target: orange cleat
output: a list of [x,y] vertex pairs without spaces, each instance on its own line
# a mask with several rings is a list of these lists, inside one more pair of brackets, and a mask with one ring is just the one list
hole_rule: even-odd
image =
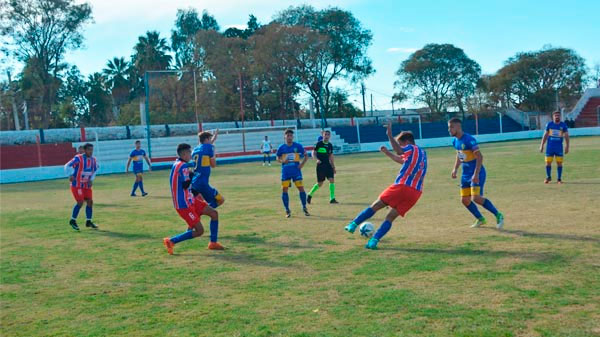
[[163,244],[164,244],[167,250],[168,254],[173,255],[173,249],[174,245],[169,238],[164,238],[163,240]]
[[224,250],[225,248],[218,242],[210,242],[208,246],[208,249],[211,250]]

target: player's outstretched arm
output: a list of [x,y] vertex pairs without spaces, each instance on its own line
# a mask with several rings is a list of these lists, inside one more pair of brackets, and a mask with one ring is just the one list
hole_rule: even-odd
[[389,121],[386,127],[386,134],[390,143],[396,154],[400,155],[403,153],[402,148],[395,138],[393,136],[392,129],[392,125],[391,121]]
[[388,157],[394,161],[400,164],[403,164],[404,162],[403,158],[401,156],[391,152],[384,146],[381,146],[380,149],[381,153],[382,152]]
[[219,129],[215,129],[215,130],[214,134],[211,140],[211,144],[214,144],[216,142],[218,135],[218,133]]

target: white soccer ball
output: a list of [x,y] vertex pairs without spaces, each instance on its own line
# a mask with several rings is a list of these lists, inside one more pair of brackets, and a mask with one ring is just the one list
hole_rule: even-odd
[[372,223],[368,222],[365,222],[361,224],[359,228],[360,235],[365,237],[370,238],[374,233],[374,227]]

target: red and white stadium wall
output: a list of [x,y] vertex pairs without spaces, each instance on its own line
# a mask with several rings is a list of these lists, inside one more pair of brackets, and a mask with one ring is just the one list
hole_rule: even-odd
[[[14,146],[0,146],[0,184],[66,178],[63,166],[75,153],[74,144],[70,143],[63,143],[59,144],[22,145]],[[540,130],[479,135],[475,138],[481,143],[530,139],[540,139],[544,131]],[[217,160],[220,164],[255,161],[263,157],[256,151],[219,154]],[[99,174],[124,173],[127,157],[122,160],[116,160],[100,162]],[[440,137],[442,138],[421,139],[417,140],[417,144],[426,148],[451,146],[451,137]],[[584,136],[600,136],[600,127],[570,128],[569,133],[571,137]],[[358,152],[365,152],[378,151],[380,146],[384,145],[389,146],[388,142],[379,142],[377,143],[362,143]],[[165,157],[163,158],[154,158],[153,166],[168,168],[174,157]]]

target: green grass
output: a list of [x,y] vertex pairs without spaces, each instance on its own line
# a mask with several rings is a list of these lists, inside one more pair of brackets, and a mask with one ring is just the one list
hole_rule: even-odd
[[[487,171],[486,194],[506,216],[506,231],[499,232],[492,227],[469,229],[472,218],[459,201],[458,181],[449,178],[454,155],[450,148],[428,149],[429,169],[422,198],[406,218],[397,220],[377,251],[364,250],[365,239],[344,232],[342,227],[374,199],[394,178],[399,167],[378,153],[338,156],[336,182],[339,205],[328,205],[328,189],[318,191],[310,208],[313,217],[302,216],[296,191],[290,194],[293,216],[286,220],[281,206],[278,167],[263,167],[256,163],[218,166],[211,179],[227,200],[220,210],[220,241],[229,248],[224,252],[207,251],[207,237],[176,245],[174,257],[167,255],[160,240],[187,228],[171,206],[167,170],[145,175],[146,198],[129,198],[133,175],[98,176],[94,189],[96,232],[82,227],[80,234],[71,230],[67,223],[73,202],[65,180],[1,186],[0,248],[1,276],[0,336],[479,336],[600,336],[600,137],[572,138],[571,153],[565,159],[564,185],[544,185],[543,155],[536,152],[538,141],[495,143],[481,146]],[[308,188],[315,182],[313,161],[303,170]],[[372,222],[380,224],[385,214],[376,214]]]

